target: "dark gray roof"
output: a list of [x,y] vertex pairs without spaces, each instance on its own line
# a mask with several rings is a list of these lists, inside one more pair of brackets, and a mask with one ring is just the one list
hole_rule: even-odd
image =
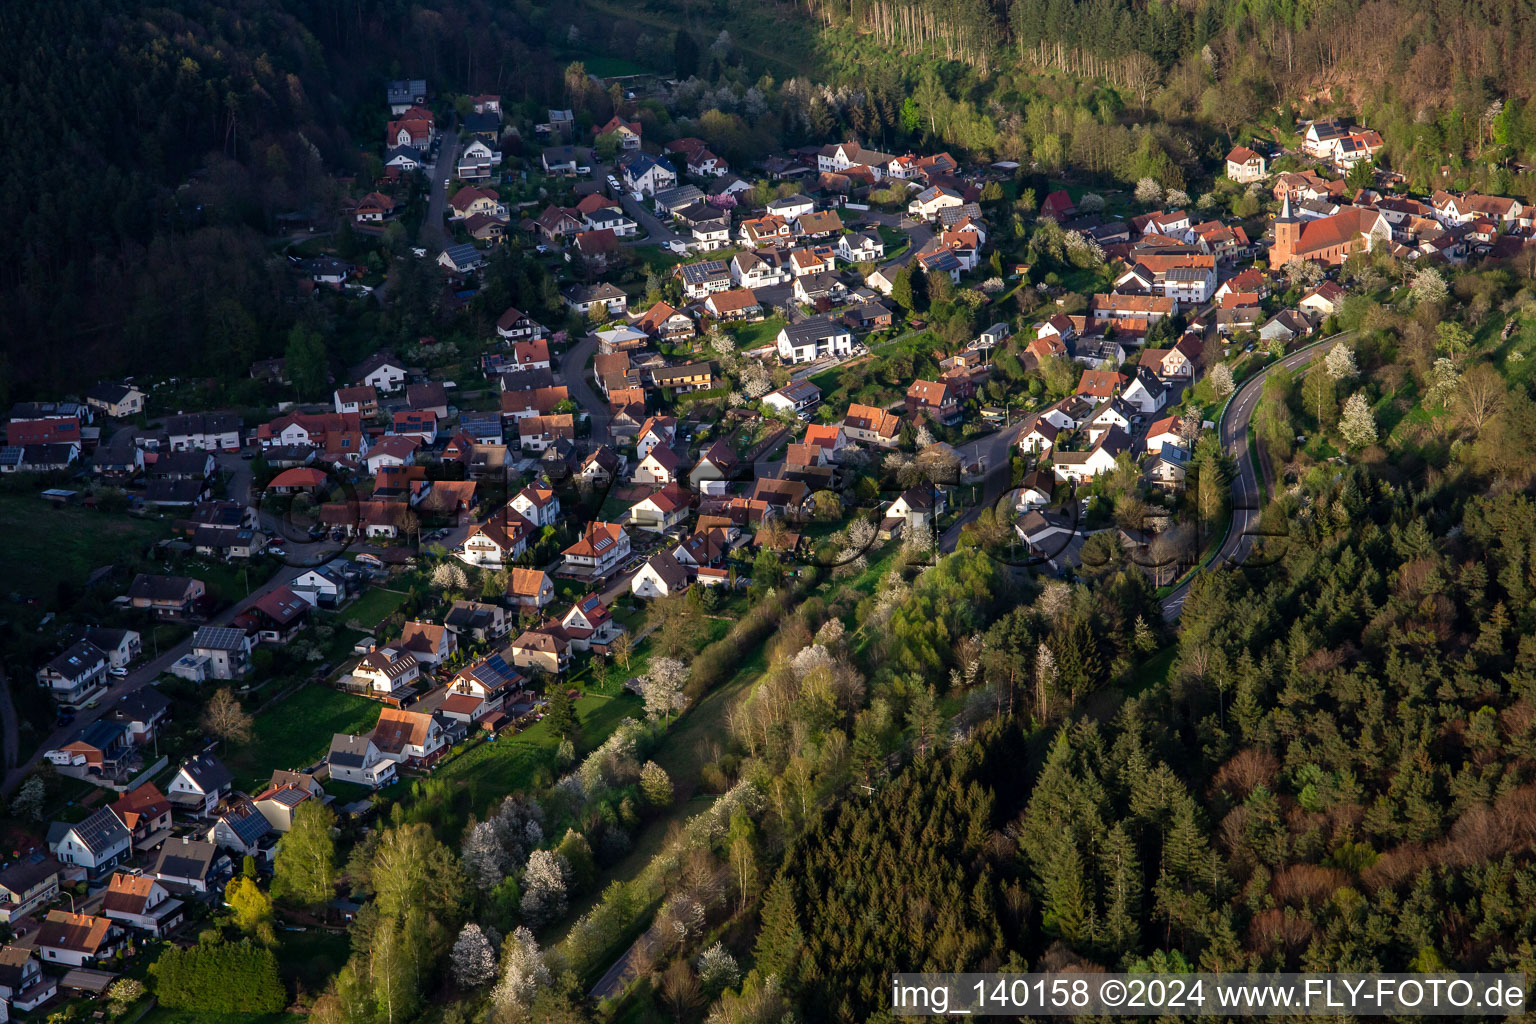
[[37,850],[0,870],[0,888],[21,895],[33,886],[60,870],[61,866],[58,861],[43,851]]
[[238,432],[242,423],[240,417],[233,413],[194,413],[167,417],[163,426],[168,435],[186,434]]
[[957,207],[950,207],[940,210],[938,214],[939,223],[947,227],[969,218],[981,220],[981,211],[979,205],[975,203],[965,203]]
[[610,300],[622,297],[625,293],[607,281],[591,285],[576,284],[567,287],[563,293],[570,300],[579,302],[586,301]]
[[[685,206],[702,199],[705,193],[696,186],[690,184],[686,184],[672,188],[660,191],[655,194],[654,199],[656,204],[670,209]],[[644,172],[637,169],[637,175]]]
[[113,720],[126,723],[135,722],[149,722],[156,716],[163,713],[171,707],[170,700],[153,687],[144,687],[132,693],[124,696],[115,704],[111,706],[110,715]]
[[826,317],[812,317],[787,326],[783,329],[792,346],[849,333],[846,327],[836,324]]
[[649,560],[648,565],[661,579],[671,592],[687,586],[688,580],[687,572],[670,551],[664,551],[655,555]]
[[134,389],[125,384],[117,383],[99,383],[87,393],[87,397],[110,404],[115,404],[128,396]]
[[211,872],[212,866],[220,853],[212,843],[182,838],[179,842],[173,839],[165,842],[161,848],[152,872],[160,879],[180,880],[206,879]]
[[462,126],[465,131],[476,134],[486,132],[500,132],[501,124],[500,116],[496,113],[491,111],[480,113],[471,113],[465,116],[462,121]]
[[129,597],[157,601],[168,601],[179,600],[183,598],[192,582],[191,578],[186,577],[139,574],[133,580],[128,591]]
[[113,846],[129,841],[131,834],[112,810],[104,807],[77,824],[55,823],[49,828],[49,843],[54,846],[66,835],[73,832],[77,840],[93,854],[99,856]]
[[181,770],[203,793],[213,793],[233,784],[233,774],[212,754],[204,753],[195,756],[182,765]]
[[162,479],[150,480],[146,487],[145,500],[153,504],[188,505],[195,503],[203,494],[207,486],[206,482],[200,479]]
[[333,738],[327,760],[329,764],[349,768],[365,768],[368,764],[368,749],[371,744],[370,738],[365,735],[357,735],[335,734]]
[[77,678],[103,663],[105,656],[97,646],[87,641],[78,641],[48,663],[47,670],[64,678]]

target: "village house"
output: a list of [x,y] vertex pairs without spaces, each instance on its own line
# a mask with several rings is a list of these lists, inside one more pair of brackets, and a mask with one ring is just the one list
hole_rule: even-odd
[[179,840],[174,838],[162,844],[154,866],[147,874],[162,882],[167,882],[186,890],[198,893],[205,893],[217,890],[219,880],[232,872],[229,857],[212,844],[182,835]]
[[662,489],[641,499],[630,507],[629,524],[638,529],[659,533],[664,532],[684,522],[689,514],[691,501],[689,493],[674,482],[669,482]]
[[777,411],[804,414],[819,404],[822,396],[819,388],[807,379],[794,381],[763,396],[762,402]]
[[8,1005],[15,1010],[29,1013],[58,994],[58,980],[54,975],[42,973],[39,960],[34,957],[35,950],[17,945],[0,946],[0,1006]]
[[239,416],[231,413],[194,413],[165,417],[164,428],[170,450],[238,451],[241,445],[240,438],[241,422]]
[[689,473],[689,484],[692,489],[702,493],[719,494],[724,492],[724,484],[734,477],[741,462],[728,442],[723,438],[715,441]]
[[200,663],[193,671],[194,681],[200,682],[206,679],[231,680],[243,677],[250,667],[250,654],[254,645],[250,636],[244,629],[205,626],[198,629],[191,641],[192,653],[191,658]]
[[913,382],[907,390],[905,402],[908,415],[915,419],[918,414],[922,414],[943,425],[952,425],[960,419],[960,403],[947,384],[919,379]]
[[458,645],[461,649],[470,642],[481,643],[503,637],[510,629],[507,611],[500,605],[459,599],[453,603],[442,624],[456,636]]
[[1226,176],[1233,181],[1242,184],[1262,180],[1266,175],[1267,164],[1265,158],[1248,147],[1236,146],[1225,157]]
[[631,591],[635,596],[645,598],[667,597],[685,590],[690,582],[689,572],[670,551],[662,551],[651,557],[636,573],[631,581]]
[[161,937],[179,925],[183,918],[183,902],[173,898],[165,887],[152,877],[118,872],[111,877],[102,905],[102,912],[105,917],[144,932],[153,937]]
[[624,314],[627,309],[627,295],[621,290],[605,281],[590,285],[578,284],[569,285],[562,290],[562,295],[567,306],[585,315],[616,316]]
[[627,463],[627,458],[616,453],[606,445],[600,445],[582,461],[577,474],[580,480],[591,486],[602,487],[609,485],[622,473]]
[[443,725],[433,714],[385,707],[371,735],[374,746],[385,756],[403,765],[414,768],[429,767],[442,757],[448,748],[448,737]]
[[540,569],[514,568],[509,571],[506,595],[509,603],[515,607],[535,611],[549,605],[554,600],[554,586],[548,575]]
[[628,535],[620,525],[601,521],[590,522],[579,540],[564,550],[564,568],[570,572],[593,577],[604,577],[619,568],[630,555],[630,543]]
[[922,528],[932,529],[936,524],[937,518],[943,514],[946,507],[946,495],[942,490],[929,485],[908,488],[887,508],[881,530],[890,534],[892,521],[902,522],[909,531]]
[[622,181],[628,191],[651,197],[677,185],[677,173],[672,164],[664,159],[632,150],[619,160]]
[[809,318],[783,326],[777,337],[778,352],[781,359],[789,363],[803,363],[825,358],[845,358],[853,353],[853,339],[850,329],[823,316]]
[[901,422],[899,417],[887,410],[855,403],[850,405],[841,426],[848,440],[883,447],[894,447],[899,441]]
[[132,835],[119,817],[108,807],[101,807],[77,823],[55,822],[49,826],[47,841],[50,850],[61,863],[83,868],[91,879],[97,879],[131,855]]
[[217,814],[207,828],[204,837],[218,848],[230,851],[233,856],[269,857],[274,839],[271,824],[249,800],[242,797],[231,802]]
[[649,375],[651,386],[676,394],[708,390],[714,386],[712,366],[709,362],[694,362],[672,366],[657,366],[650,369]]
[[384,755],[369,736],[335,734],[326,759],[331,779],[377,789],[392,783],[396,776],[396,761]]
[[103,383],[97,385],[86,394],[86,403],[112,419],[122,419],[137,415],[144,410],[145,393],[133,385],[117,383]]
[[764,310],[750,288],[739,288],[713,293],[705,300],[704,307],[706,312],[717,320],[726,321],[760,319]]
[[35,944],[44,963],[78,967],[108,961],[125,943],[125,932],[108,918],[59,910],[50,910],[35,935]]
[[303,805],[315,801],[324,802],[326,795],[318,782],[312,775],[296,772],[286,772],[279,770],[274,776],[267,788],[253,798],[252,802],[257,812],[266,820],[272,831],[282,834],[291,831],[296,814]]
[[1090,450],[1067,452],[1057,450],[1052,453],[1053,469],[1058,480],[1069,483],[1082,482],[1114,469],[1117,464],[1117,457],[1131,450],[1132,443],[1129,435],[1118,427],[1112,427],[1102,433]]
[[167,837],[172,823],[172,804],[153,782],[144,782],[124,794],[109,807],[129,831],[134,849],[148,849]]
[[180,766],[166,790],[167,796],[174,806],[196,816],[204,816],[210,813],[232,792],[233,776],[220,760],[207,752],[194,756]]
[[458,650],[457,634],[442,625],[418,620],[409,620],[403,624],[401,637],[396,645],[399,649],[413,656],[422,667],[435,667],[457,654]]
[[396,646],[386,646],[363,656],[352,670],[353,683],[366,691],[368,696],[394,703],[403,702],[416,692],[415,683],[421,676],[421,664],[411,652]]
[[50,695],[61,708],[71,709],[81,707],[104,692],[108,684],[108,663],[106,655],[95,645],[87,641],[79,641],[48,662],[36,672],[38,684],[48,690]]
[[21,855],[0,869],[0,924],[12,926],[58,896],[61,863],[43,850],[35,849]]
[[562,512],[558,494],[551,488],[535,484],[524,487],[509,501],[509,507],[529,522],[532,526],[540,528],[556,525]]

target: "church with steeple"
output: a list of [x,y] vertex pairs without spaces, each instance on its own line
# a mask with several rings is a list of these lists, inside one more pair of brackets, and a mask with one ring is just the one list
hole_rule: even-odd
[[1353,253],[1370,251],[1374,244],[1388,242],[1391,238],[1391,228],[1385,217],[1377,210],[1358,207],[1345,207],[1332,216],[1312,219],[1303,218],[1293,215],[1288,194],[1273,225],[1273,240],[1269,249],[1269,266],[1276,270],[1292,259],[1310,260],[1330,266],[1340,265]]

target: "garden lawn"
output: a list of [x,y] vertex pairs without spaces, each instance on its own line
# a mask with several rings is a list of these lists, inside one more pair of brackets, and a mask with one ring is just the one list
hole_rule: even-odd
[[[122,513],[96,512],[74,507],[55,507],[34,493],[0,495],[0,527],[6,539],[6,572],[2,590],[39,598],[52,607],[61,582],[80,589],[91,571],[104,566],[131,564],[144,554],[152,543],[170,535],[171,519],[141,519]],[[126,590],[126,578],[116,585]]]
[[277,953],[279,968],[285,982],[301,984],[305,990],[314,992],[323,990],[331,979],[345,964],[351,952],[350,935],[319,931],[300,932],[280,932]]
[[382,704],[321,685],[311,685],[278,702],[268,705],[255,715],[251,742],[222,755],[236,778],[236,787],[255,792],[253,787],[264,786],[274,769],[301,769],[324,757],[334,735],[368,733],[375,726]]
[[355,620],[371,631],[381,622],[398,609],[407,597],[406,593],[373,587],[350,604],[338,610],[336,616],[343,623]]
[[755,322],[739,324],[730,328],[729,333],[735,337],[739,349],[751,349],[775,343],[779,332],[785,325],[785,319],[779,315]]
[[[515,735],[507,733],[495,741],[484,741],[444,764],[435,772],[435,778],[469,790],[469,808],[480,814],[497,799],[528,788],[539,769],[552,767],[557,743],[546,722],[542,721]],[[639,698],[627,694],[619,697],[582,696],[575,704],[580,726],[580,751],[587,752],[599,747],[625,717],[643,718],[643,706]]]

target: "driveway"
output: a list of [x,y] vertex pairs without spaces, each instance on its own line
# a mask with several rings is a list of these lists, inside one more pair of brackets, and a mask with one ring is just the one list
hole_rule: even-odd
[[451,241],[451,237],[443,230],[444,216],[447,209],[448,189],[443,180],[452,178],[458,151],[457,131],[449,130],[442,134],[437,161],[427,168],[429,189],[429,206],[417,241],[419,246],[438,250],[445,248]]

